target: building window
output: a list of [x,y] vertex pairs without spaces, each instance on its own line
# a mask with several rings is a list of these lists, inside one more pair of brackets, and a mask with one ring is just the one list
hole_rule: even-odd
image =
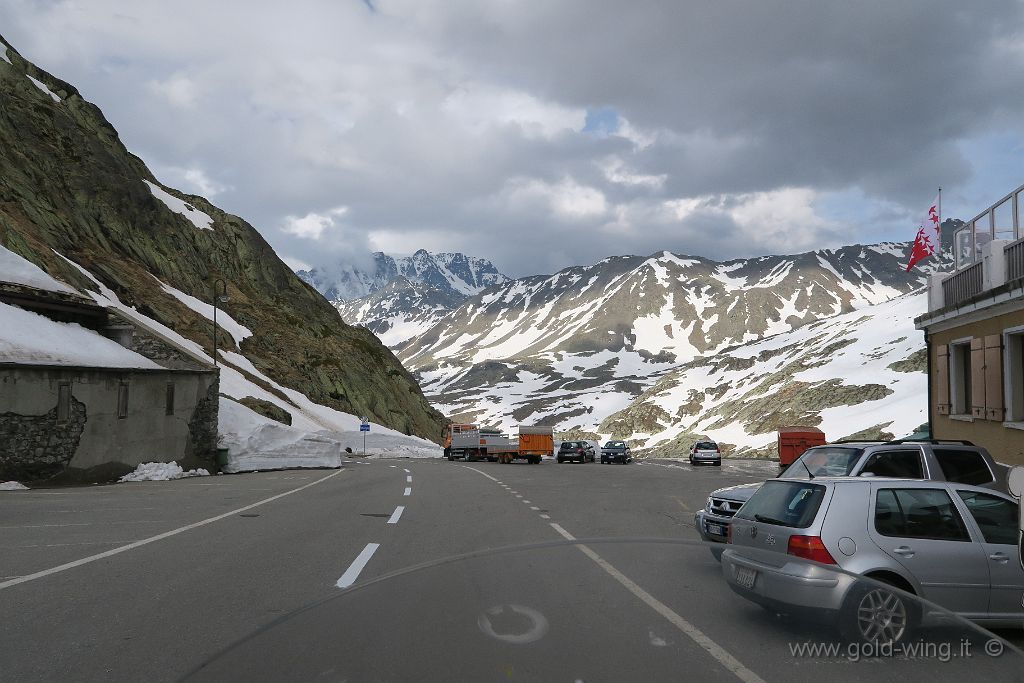
[[1010,422],[1024,422],[1024,330],[1016,330],[1007,333],[1005,337],[1005,352],[1004,375],[1005,395],[1007,402],[1005,419]]
[[69,421],[71,416],[71,399],[72,395],[70,382],[59,382],[58,387],[57,418],[58,423],[64,423]]
[[120,383],[118,391],[117,414],[119,419],[127,418],[128,413],[128,395],[129,385],[126,383]]
[[949,345],[951,415],[971,415],[972,409],[971,344],[969,339],[956,341]]
[[169,416],[174,414],[175,404],[175,385],[169,382],[166,386],[166,403],[165,414]]

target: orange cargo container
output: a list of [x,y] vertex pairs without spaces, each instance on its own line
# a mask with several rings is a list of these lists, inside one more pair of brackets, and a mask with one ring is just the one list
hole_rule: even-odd
[[814,446],[824,445],[826,441],[824,433],[819,429],[812,427],[793,426],[780,428],[778,434],[778,443],[779,463],[781,468],[787,467],[795,461],[808,449]]
[[517,459],[525,459],[531,464],[539,464],[545,455],[552,456],[554,451],[553,428],[549,427],[522,426],[518,427],[518,450],[513,453],[503,453],[499,455],[499,462],[508,464]]

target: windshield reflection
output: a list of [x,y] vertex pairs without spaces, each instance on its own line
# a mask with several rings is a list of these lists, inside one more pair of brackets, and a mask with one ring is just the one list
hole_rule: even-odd
[[[482,680],[486,681],[723,680],[763,681],[882,680],[932,681],[937,677],[968,676],[1003,681],[1023,681],[1024,659],[1012,644],[940,609],[907,596],[927,619],[911,642],[855,641],[841,634],[837,623],[823,624],[802,615],[782,615],[748,601],[731,591],[722,576],[728,563],[719,565],[700,542],[671,539],[607,539],[558,542],[484,551],[408,569],[355,586],[272,623],[224,651],[189,676],[188,680],[254,679],[269,680]],[[789,556],[786,561],[826,579],[841,579],[866,591],[881,585],[827,566]]]

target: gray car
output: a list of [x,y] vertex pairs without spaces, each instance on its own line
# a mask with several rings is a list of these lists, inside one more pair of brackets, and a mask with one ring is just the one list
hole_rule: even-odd
[[[831,476],[888,476],[956,482],[1005,490],[1007,467],[996,462],[984,448],[960,441],[904,441],[886,442],[850,442],[830,444],[811,448],[780,474],[780,478]],[[695,514],[695,527],[703,540],[713,543],[725,543],[731,518],[763,484],[758,482],[715,490],[708,498],[704,509]],[[722,551],[713,547],[712,552],[717,556]]]
[[689,465],[696,465],[709,464],[721,466],[721,453],[720,448],[717,443],[707,440],[702,440],[694,443],[691,447],[689,453]]
[[907,593],[987,627],[1021,627],[1024,623],[1024,568],[1017,560],[1018,504],[1012,497],[986,488],[945,482],[876,478],[776,479],[765,483],[733,518],[730,544],[721,556],[723,574],[730,587],[741,596],[777,612],[826,620],[838,626],[845,636],[862,641],[904,642],[931,612]]

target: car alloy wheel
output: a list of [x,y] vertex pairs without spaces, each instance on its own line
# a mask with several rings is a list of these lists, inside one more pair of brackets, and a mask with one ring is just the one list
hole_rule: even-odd
[[854,594],[848,618],[852,623],[848,623],[848,633],[854,639],[861,642],[896,643],[906,640],[912,629],[914,620],[913,608],[908,606],[905,599],[897,593],[882,586],[871,585],[863,588]]

